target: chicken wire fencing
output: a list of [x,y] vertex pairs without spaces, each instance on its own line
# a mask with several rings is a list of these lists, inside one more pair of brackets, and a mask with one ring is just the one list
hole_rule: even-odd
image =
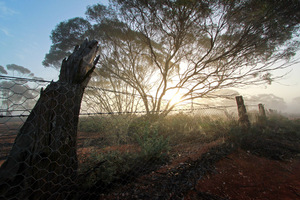
[[[4,76],[0,76],[1,105],[0,118],[0,162],[1,166],[0,175],[0,199],[161,199],[167,199],[171,197],[180,196],[181,189],[171,186],[160,188],[163,192],[154,194],[150,197],[142,196],[140,191],[144,188],[155,188],[146,177],[148,177],[167,163],[184,155],[188,155],[186,149],[191,148],[191,144],[196,144],[197,148],[207,142],[217,141],[225,135],[220,134],[225,123],[238,118],[234,98],[229,99],[233,102],[231,106],[209,106],[195,102],[175,107],[169,115],[162,120],[151,122],[146,119],[142,104],[137,94],[89,86],[84,92],[79,113],[80,98],[78,96],[77,88],[70,88],[62,83],[57,83],[41,80]],[[208,124],[213,124],[214,130],[210,130]],[[51,87],[44,89],[50,83]],[[55,100],[54,95],[59,95]]]

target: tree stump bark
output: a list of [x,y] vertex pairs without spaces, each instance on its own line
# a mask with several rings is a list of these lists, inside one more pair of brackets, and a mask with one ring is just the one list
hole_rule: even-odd
[[76,188],[77,167],[78,167],[76,148],[77,148],[77,128],[82,97],[99,57],[96,56],[98,50],[97,41],[89,41],[85,40],[81,46],[76,46],[73,53],[66,59],[63,60],[58,81],[50,83],[45,90],[41,90],[40,97],[18,134],[7,160],[3,164],[0,169],[0,198],[11,199],[73,199]]

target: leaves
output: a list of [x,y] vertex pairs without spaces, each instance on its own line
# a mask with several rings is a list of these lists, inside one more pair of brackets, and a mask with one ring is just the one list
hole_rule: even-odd
[[50,51],[45,57],[45,60],[43,61],[43,65],[48,67],[51,66],[59,69],[62,59],[71,54],[71,50],[77,45],[81,44],[88,35],[87,34],[88,32],[91,28],[91,24],[86,20],[82,18],[78,17],[76,17],[63,22],[59,23],[56,27],[52,32],[50,37],[52,41],[53,45],[51,46]]
[[8,64],[6,67],[8,70],[13,71],[19,72],[21,74],[30,74],[31,72],[30,70],[22,66],[21,66],[14,64]]
[[4,67],[0,65],[0,74],[8,74]]

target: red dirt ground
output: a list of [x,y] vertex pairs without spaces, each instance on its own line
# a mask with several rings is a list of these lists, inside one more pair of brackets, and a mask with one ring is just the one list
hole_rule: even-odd
[[[217,173],[208,175],[203,179],[199,181],[196,187],[196,191],[204,192],[228,199],[239,200],[293,200],[300,199],[300,158],[294,159],[287,161],[278,161],[256,156],[241,150],[228,156],[217,163],[216,168]],[[196,192],[190,192],[188,196],[184,199],[189,200],[196,200],[197,196]]]
[[[295,200],[300,199],[300,157],[286,161],[278,161],[256,156],[242,150],[238,150],[238,151],[227,156],[227,157],[216,163],[216,174],[208,174],[197,183],[196,191],[190,191],[184,199],[189,200],[198,200],[197,192],[203,192],[207,193],[228,199],[237,200]],[[199,159],[202,154],[206,152],[212,147],[220,143],[222,141],[215,141],[206,145],[192,144],[178,146],[177,149],[181,149],[180,153],[175,157],[170,165],[161,168],[156,172],[163,172],[184,162],[190,159],[193,160]],[[12,143],[16,135],[4,135],[0,137],[1,144]],[[7,154],[9,146],[2,146],[1,153]],[[79,139],[87,137],[83,134],[79,134]],[[4,160],[0,160],[0,165],[1,165]],[[80,149],[84,153],[85,148]],[[92,137],[90,133],[88,137]]]
[[[216,163],[216,172],[213,174],[208,174],[199,181],[198,182],[195,188],[196,190],[188,192],[184,199],[187,200],[197,200],[202,199],[200,193],[206,193],[208,194],[226,199],[235,200],[295,200],[300,199],[300,157],[284,161],[271,160],[266,158],[257,156],[239,149]],[[189,160],[195,160],[200,159],[201,156],[211,148],[221,143],[221,140],[201,145],[197,145],[198,147],[190,145],[187,149],[185,145],[181,150],[181,155],[173,160],[171,163],[162,167],[156,171],[138,178],[135,182],[135,187],[143,187],[148,188],[141,191],[150,193],[155,192],[148,181],[152,179],[148,176],[157,176]],[[132,187],[132,185],[128,185],[116,193],[120,194],[119,199],[129,199],[125,196],[122,196],[127,187]],[[102,199],[113,199],[117,196],[106,195],[105,198],[99,198]]]

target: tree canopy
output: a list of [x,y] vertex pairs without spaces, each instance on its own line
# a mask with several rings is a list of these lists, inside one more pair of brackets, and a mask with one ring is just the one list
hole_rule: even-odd
[[[272,77],[272,71],[284,68],[294,62],[293,58],[299,46],[300,0],[287,0],[283,1],[269,0],[264,1],[254,0],[239,0],[235,1],[215,0],[211,1],[189,0],[112,0],[109,6],[98,4],[87,7],[86,18],[74,18],[58,24],[51,34],[52,45],[43,63],[46,66],[58,67],[61,60],[70,53],[74,45],[86,38],[99,40],[100,46],[100,59],[95,80],[106,80],[112,84],[116,81],[123,84],[131,92],[137,92],[141,98],[147,114],[158,114],[165,115],[173,109],[176,104],[195,98],[201,98],[216,90],[253,84],[271,83],[276,77]],[[172,102],[171,97],[180,94],[180,101]]]

